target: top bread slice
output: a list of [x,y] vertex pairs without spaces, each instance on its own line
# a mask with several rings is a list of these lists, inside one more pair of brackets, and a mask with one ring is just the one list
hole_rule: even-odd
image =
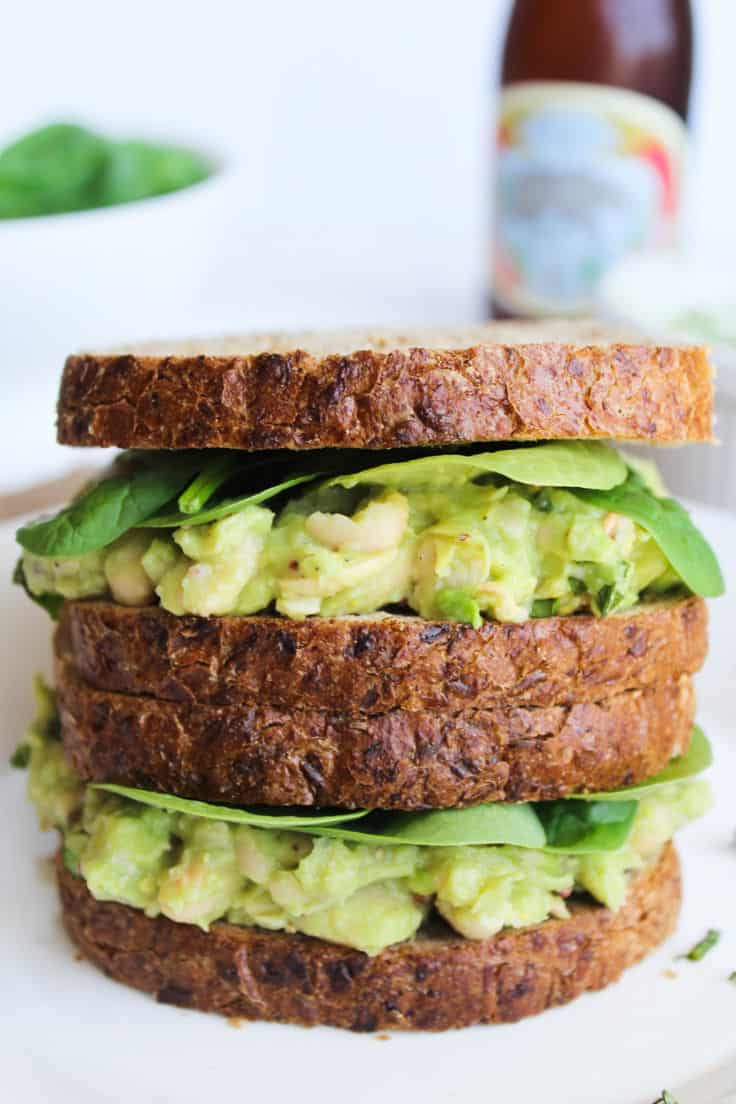
[[58,441],[66,445],[156,448],[314,449],[336,447],[376,449],[552,439],[614,439],[669,444],[712,439],[712,370],[704,347],[651,345],[614,335],[593,323],[539,323],[492,323],[458,331],[359,332],[259,334],[178,344],[173,343],[70,356],[65,364],[58,406]]

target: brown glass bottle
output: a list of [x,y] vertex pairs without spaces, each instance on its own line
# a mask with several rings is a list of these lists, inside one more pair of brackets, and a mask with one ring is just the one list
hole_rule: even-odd
[[[675,114],[683,123],[687,119],[692,67],[692,14],[689,0],[515,0],[505,38],[501,66],[501,113],[508,101],[507,92],[537,86],[538,108],[548,106],[546,114],[553,126],[546,135],[537,127],[551,162],[554,158],[554,126],[561,136],[560,163],[567,158],[568,166],[559,168],[558,177],[540,171],[533,185],[516,165],[517,180],[525,184],[520,193],[516,186],[507,186],[506,195],[515,211],[516,242],[506,243],[507,261],[522,255],[525,242],[535,255],[543,248],[534,241],[532,220],[522,228],[523,213],[548,196],[560,205],[568,220],[573,219],[576,196],[581,202],[585,219],[590,218],[597,181],[574,178],[573,167],[580,161],[581,151],[575,149],[576,120],[584,119],[587,86],[637,93]],[[603,108],[600,93],[591,95],[591,110],[616,120],[626,133],[646,135],[649,124],[654,130],[650,149],[643,137],[640,169],[648,159],[653,169],[660,172],[662,187],[680,187],[678,166],[669,162],[673,140],[663,113],[664,138],[656,114],[639,116],[640,103],[633,98],[611,99]],[[492,313],[501,316],[556,312],[514,308],[513,279],[508,280],[513,292],[492,301]],[[565,247],[561,224],[550,240],[550,251]],[[515,152],[537,157],[531,143],[520,138]],[[591,241],[589,255],[581,260],[593,273],[596,263],[595,247]],[[569,313],[582,313],[571,289]],[[566,87],[569,91],[570,124],[565,131]],[[494,250],[499,251],[499,234],[504,225],[497,220]],[[614,204],[612,183],[600,193]],[[519,98],[509,110],[512,120],[518,119]],[[505,137],[502,118],[498,140],[503,153]],[[606,157],[622,152],[610,146],[601,149]],[[584,141],[592,141],[586,125],[580,130]],[[544,268],[544,254],[536,258],[537,269]],[[503,189],[498,187],[497,202],[504,203]],[[612,258],[607,254],[598,259],[603,266]],[[671,204],[679,202],[679,196],[664,197]],[[629,108],[634,113],[631,122],[626,118]],[[554,284],[552,271],[548,272],[548,283]],[[591,164],[597,151],[591,145]],[[494,285],[499,283],[497,261]],[[536,219],[541,232],[545,220]],[[547,87],[550,105],[544,105]],[[674,183],[666,174],[678,174]]]

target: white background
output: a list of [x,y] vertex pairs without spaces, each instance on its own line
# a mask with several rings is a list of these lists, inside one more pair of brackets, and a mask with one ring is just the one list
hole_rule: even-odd
[[[64,353],[89,342],[259,327],[455,321],[482,316],[485,302],[494,75],[506,0],[370,0],[272,0],[194,3],[129,0],[121,4],[46,0],[7,5],[0,35],[0,142],[45,120],[71,118],[123,134],[183,138],[222,152],[233,171],[231,191],[220,212],[226,229],[205,292],[160,309],[148,292],[133,303],[105,284],[117,261],[114,248],[102,257],[89,294],[85,289],[83,263],[73,246],[55,258],[59,274],[45,284],[22,326],[7,281],[0,305],[0,370],[7,386],[0,428],[1,487],[22,485],[63,462],[42,443],[52,441],[52,393]],[[691,225],[700,238],[736,239],[732,210],[736,154],[734,134],[736,5],[732,0],[696,1],[698,28]],[[148,263],[144,236],[139,250],[142,286],[162,287],[182,277],[180,261]],[[0,223],[0,277],[23,283],[31,262],[6,248]],[[65,301],[73,288],[90,301],[87,311]],[[39,387],[34,418],[28,418],[28,388]],[[193,247],[192,271],[205,263]]]

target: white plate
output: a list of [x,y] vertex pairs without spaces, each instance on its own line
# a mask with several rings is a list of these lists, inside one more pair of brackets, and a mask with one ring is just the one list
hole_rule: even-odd
[[[55,847],[53,837],[39,833],[23,793],[23,775],[2,766],[0,784],[4,812],[0,837],[0,868],[4,891],[0,913],[0,1097],[15,1104],[96,1104],[126,1100],[139,1104],[253,1100],[313,1104],[380,1104],[383,1100],[516,1104],[652,1104],[662,1088],[685,1089],[679,1104],[713,1104],[736,1085],[736,985],[725,980],[736,967],[736,747],[731,739],[736,681],[736,636],[733,599],[725,598],[712,606],[712,656],[700,682],[700,719],[716,745],[718,760],[713,779],[719,800],[716,811],[681,835],[687,894],[680,929],[667,945],[610,989],[516,1025],[465,1030],[441,1035],[392,1033],[390,1037],[259,1024],[235,1028],[219,1018],[165,1006],[109,980],[76,957],[59,924],[58,908],[47,859]],[[14,555],[10,529],[0,527],[0,585],[5,633],[0,645],[3,727],[0,745],[4,764],[32,710],[30,679],[49,654],[49,621],[8,580]],[[697,515],[736,584],[736,518],[704,508]],[[674,960],[713,926],[724,932],[720,944],[699,964]],[[717,1096],[699,1080],[717,1069]],[[734,1061],[734,1085],[721,1069]]]

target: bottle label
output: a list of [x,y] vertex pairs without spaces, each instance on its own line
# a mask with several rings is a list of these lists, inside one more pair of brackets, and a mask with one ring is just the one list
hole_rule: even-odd
[[519,82],[501,89],[497,138],[496,219],[493,267],[494,300],[509,313],[523,315],[581,314],[593,309],[597,287],[607,270],[635,250],[671,245],[676,238],[687,135],[683,121],[668,106],[638,93],[608,86],[569,82]]

